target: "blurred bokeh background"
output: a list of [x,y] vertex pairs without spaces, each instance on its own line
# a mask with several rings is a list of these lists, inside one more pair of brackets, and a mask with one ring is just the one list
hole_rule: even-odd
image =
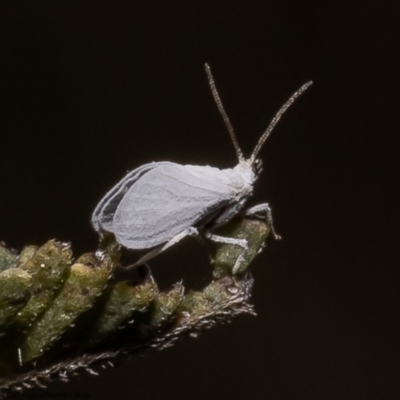
[[[95,377],[83,374],[69,384],[54,383],[37,395],[130,399],[298,399],[398,399],[400,395],[398,359],[399,221],[399,47],[398,6],[395,2],[241,1],[118,1],[55,1],[2,2],[0,6],[0,166],[1,174],[0,239],[19,250],[26,244],[40,244],[52,238],[71,242],[76,254],[96,248],[97,237],[90,225],[90,215],[100,197],[128,171],[150,161],[170,161],[227,168],[236,165],[235,154],[208,87],[203,63],[210,62],[219,91],[245,153],[249,154],[275,112],[292,93],[311,78],[314,86],[291,108],[261,151],[264,167],[252,204],[268,201],[272,207],[277,231],[284,237],[281,242],[271,240],[252,268],[255,280],[253,300],[258,317],[244,316],[166,351],[153,353]],[[154,274],[163,289],[182,278],[187,287],[201,287],[210,279],[211,271],[204,249],[190,238],[151,263]]]

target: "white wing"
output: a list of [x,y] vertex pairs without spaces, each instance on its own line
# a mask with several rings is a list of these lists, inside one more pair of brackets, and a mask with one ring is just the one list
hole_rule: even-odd
[[102,231],[111,231],[115,211],[121,200],[132,185],[144,174],[152,169],[164,164],[170,164],[167,162],[163,162],[157,163],[153,162],[153,163],[146,164],[130,172],[104,196],[97,206],[92,215],[92,224],[95,230],[99,232]]
[[[113,215],[113,220],[102,227],[106,230],[114,233],[119,243],[130,249],[143,249],[152,247],[165,242],[184,230],[211,215],[223,207],[236,203],[251,194],[252,186],[232,169],[222,170],[207,166],[180,165],[173,163],[159,163],[151,168],[146,170],[130,187],[119,203]],[[118,192],[119,183],[111,192]]]

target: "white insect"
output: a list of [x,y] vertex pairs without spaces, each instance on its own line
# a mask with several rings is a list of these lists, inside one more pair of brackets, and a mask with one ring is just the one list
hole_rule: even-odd
[[[101,234],[110,233],[114,234],[117,242],[129,249],[153,249],[131,267],[142,264],[188,236],[196,236],[201,233],[206,237],[216,242],[238,245],[243,249],[233,269],[234,273],[239,269],[248,248],[247,241],[243,239],[227,238],[210,233],[214,229],[226,223],[242,209],[253,192],[253,186],[261,171],[261,160],[256,158],[262,146],[283,114],[290,106],[313,82],[308,82],[292,95],[288,101],[282,106],[260,138],[250,157],[245,159],[239,146],[232,126],[222,104],[209,67],[206,63],[205,68],[214,99],[226,125],[237,154],[239,164],[233,168],[223,169],[207,166],[183,165],[170,162],[155,162],[144,165],[130,172],[106,194],[96,207],[92,217],[93,228]],[[245,215],[261,215],[265,216],[275,238],[280,238],[274,231],[271,210],[268,204],[264,203],[246,210]]]

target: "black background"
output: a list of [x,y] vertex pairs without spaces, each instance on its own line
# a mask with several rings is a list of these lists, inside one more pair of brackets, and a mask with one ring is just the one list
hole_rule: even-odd
[[[273,209],[276,229],[284,237],[281,242],[272,241],[254,264],[255,285],[253,299],[258,317],[244,316],[166,351],[154,353],[96,377],[83,375],[69,384],[53,384],[41,394],[89,393],[92,399],[156,399],[390,399],[399,399],[398,289],[399,285],[398,239],[399,77],[399,14],[394,2],[211,1],[108,1],[50,1],[2,2],[0,16],[1,181],[0,238],[16,249],[53,238],[71,242],[76,253],[95,249],[98,240],[89,223],[90,214],[101,196],[129,170],[147,162],[166,160],[225,168],[236,165],[235,154],[210,93],[202,65],[210,63],[222,98],[247,155],[280,105],[302,84],[312,78],[314,85],[285,116],[261,152],[265,169],[258,182],[254,203],[269,201]],[[153,272],[163,288],[183,278],[185,285],[199,287],[211,279],[205,251],[191,239],[152,262]]]

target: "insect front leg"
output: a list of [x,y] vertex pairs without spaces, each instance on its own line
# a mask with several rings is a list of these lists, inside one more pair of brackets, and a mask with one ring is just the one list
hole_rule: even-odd
[[258,217],[265,218],[269,227],[270,227],[273,237],[277,240],[281,239],[281,236],[276,233],[273,223],[272,213],[271,208],[270,208],[268,203],[264,203],[257,205],[246,210],[245,211],[245,216],[252,217]]

